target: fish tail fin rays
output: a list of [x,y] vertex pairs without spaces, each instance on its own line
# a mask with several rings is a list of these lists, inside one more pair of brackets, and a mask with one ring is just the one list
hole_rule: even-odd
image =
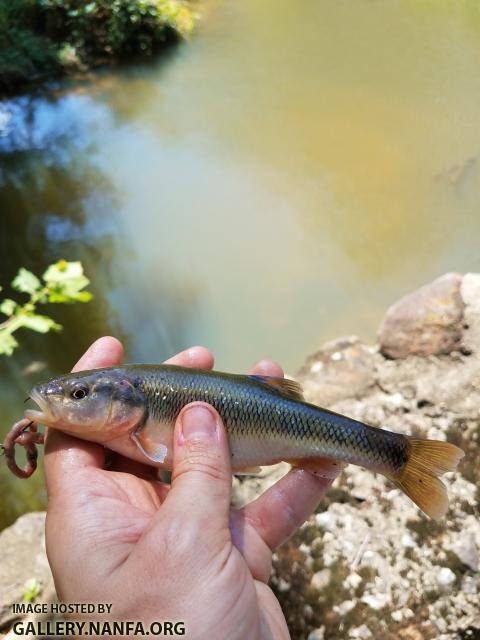
[[464,452],[453,444],[441,441],[427,440],[408,437],[410,447],[408,460],[400,472],[396,475],[388,477],[426,514],[434,520],[439,520],[445,515],[449,504],[446,488],[438,477],[443,474],[455,470],[459,462],[464,457]]

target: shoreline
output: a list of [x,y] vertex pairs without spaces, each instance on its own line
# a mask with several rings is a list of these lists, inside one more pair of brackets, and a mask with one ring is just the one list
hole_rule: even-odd
[[[458,471],[445,477],[451,508],[442,522],[434,522],[423,516],[413,504],[384,478],[355,466],[347,467],[314,513],[293,538],[275,552],[271,585],[282,605],[292,636],[297,640],[460,640],[480,632],[480,400],[480,274],[447,274],[391,305],[381,325],[377,344],[369,345],[352,336],[329,342],[306,359],[295,378],[303,385],[308,400],[378,427],[429,438],[446,439],[464,448],[467,454]],[[41,588],[35,604],[57,602],[44,547],[44,513],[25,514],[0,534],[4,557],[0,570],[0,633],[13,625],[12,604],[22,600],[26,582],[33,577]],[[264,469],[258,477],[234,478],[234,502],[237,506],[256,497],[290,468],[286,463]]]

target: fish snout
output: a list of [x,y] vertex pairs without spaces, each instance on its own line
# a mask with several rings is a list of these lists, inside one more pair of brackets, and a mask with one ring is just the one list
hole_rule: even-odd
[[53,381],[46,382],[48,383],[36,385],[30,392],[30,399],[37,404],[40,409],[40,411],[28,409],[25,413],[26,417],[37,422],[45,424],[51,424],[55,421],[55,416],[53,408],[54,404],[54,399],[57,399],[63,395],[63,392],[59,384]]
[[60,384],[53,380],[48,382],[41,385],[36,386],[32,391],[32,398],[34,393],[37,396],[44,396],[49,397],[54,395],[63,396],[63,390]]

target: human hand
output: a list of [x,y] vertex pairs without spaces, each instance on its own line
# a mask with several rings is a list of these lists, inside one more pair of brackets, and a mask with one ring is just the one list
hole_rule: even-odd
[[[231,484],[230,454],[226,434],[220,417],[209,404],[193,403],[182,410],[176,422],[174,437],[174,466],[171,487],[161,483],[154,468],[114,455],[111,468],[105,469],[105,452],[103,446],[74,438],[56,430],[49,431],[46,446],[45,467],[48,496],[46,531],[47,552],[59,597],[66,602],[113,602],[109,620],[184,621],[189,639],[270,640],[289,638],[287,626],[278,602],[267,584],[271,568],[271,551],[290,536],[312,512],[331,482],[295,468],[254,501],[240,510],[230,510]],[[78,370],[121,364],[124,349],[115,338],[102,338],[91,346],[73,369]],[[211,369],[214,359],[206,349],[197,347],[182,352],[167,362],[173,364]],[[261,361],[250,373],[283,377],[282,369],[273,362]]]

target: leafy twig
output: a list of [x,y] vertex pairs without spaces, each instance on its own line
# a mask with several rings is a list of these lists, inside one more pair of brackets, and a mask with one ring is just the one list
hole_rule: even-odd
[[12,283],[12,287],[17,291],[28,294],[31,298],[23,304],[18,303],[10,298],[6,298],[0,302],[0,312],[8,318],[0,323],[0,354],[11,355],[15,348],[20,345],[12,334],[21,328],[26,328],[42,333],[62,330],[61,326],[48,316],[36,313],[37,305],[48,303],[61,303],[88,302],[92,297],[91,293],[83,289],[88,286],[89,281],[84,274],[82,264],[78,262],[68,262],[63,259],[56,263],[49,266],[40,279],[26,268],[21,268]]

